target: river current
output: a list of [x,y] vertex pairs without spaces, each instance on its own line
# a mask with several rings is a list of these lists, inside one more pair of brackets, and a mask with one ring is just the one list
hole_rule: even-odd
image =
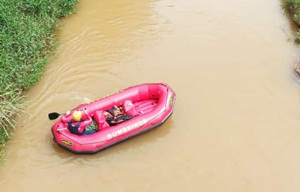
[[[46,66],[44,75],[39,83],[27,92],[24,111],[17,119],[17,126],[14,135],[8,144],[6,161],[0,169],[0,184],[2,192],[31,191],[105,191],[109,192],[158,191],[255,192],[298,192],[300,188],[300,157],[299,153],[300,141],[300,86],[298,78],[292,71],[299,58],[299,48],[292,40],[295,27],[288,15],[282,8],[282,2],[278,0],[263,1],[259,0],[189,0],[185,1],[173,0],[119,0],[111,1],[87,0],[78,2],[77,13],[62,20],[62,26],[59,32],[59,45],[55,54]],[[174,113],[162,126],[93,155],[76,155],[65,150],[53,143],[50,128],[54,122],[47,118],[48,113],[55,112],[62,113],[80,104],[108,95],[124,88],[147,82],[166,82],[173,88],[177,95]]]

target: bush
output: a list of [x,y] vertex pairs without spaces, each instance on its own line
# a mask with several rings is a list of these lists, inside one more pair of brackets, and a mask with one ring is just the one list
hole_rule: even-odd
[[[298,26],[299,28],[300,26],[300,0],[285,0],[285,5],[288,9],[290,13],[292,18],[296,23]],[[300,41],[300,31],[298,31],[295,36],[295,40],[298,41]]]

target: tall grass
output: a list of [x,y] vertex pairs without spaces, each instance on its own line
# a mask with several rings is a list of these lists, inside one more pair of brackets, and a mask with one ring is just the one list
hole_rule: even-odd
[[19,112],[22,107],[22,93],[36,83],[41,77],[43,73],[43,68],[54,49],[57,41],[56,37],[56,33],[59,26],[59,19],[74,12],[77,0],[4,0],[0,0],[0,151],[0,156],[3,155],[3,146],[11,134],[14,127],[14,117]]
[[5,142],[9,137],[11,133],[11,128],[15,127],[14,126],[14,117],[16,114],[16,112],[21,110],[22,106],[22,99],[23,97],[21,93],[16,91],[9,85],[3,90],[2,89],[3,94],[1,95],[0,96],[1,103],[0,104],[0,125],[1,129],[0,134],[0,144],[5,144]]
[[[290,13],[292,18],[296,23],[298,26],[299,28],[300,26],[300,0],[285,0],[285,5],[288,9],[288,10]],[[299,29],[295,36],[296,41],[300,41],[300,32]]]

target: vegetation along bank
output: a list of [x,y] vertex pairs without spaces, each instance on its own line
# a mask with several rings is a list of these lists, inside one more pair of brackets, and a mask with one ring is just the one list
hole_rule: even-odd
[[[284,0],[285,2],[285,6],[291,15],[292,19],[295,21],[299,28],[300,26],[300,0]],[[300,41],[300,32],[299,29],[295,36],[295,40],[298,41]]]
[[14,128],[14,121],[15,117],[22,109],[23,92],[34,85],[41,77],[43,73],[43,67],[47,62],[48,58],[55,49],[57,42],[57,38],[56,34],[59,26],[59,19],[75,12],[75,7],[77,0],[16,0],[0,0],[0,158],[4,158],[4,149],[7,141],[11,135]]

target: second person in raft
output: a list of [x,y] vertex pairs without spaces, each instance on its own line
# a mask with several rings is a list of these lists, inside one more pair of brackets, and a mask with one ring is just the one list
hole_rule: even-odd
[[78,135],[90,135],[96,132],[94,129],[92,129],[86,130],[85,128],[92,123],[92,119],[90,115],[88,114],[86,109],[84,109],[84,111],[86,116],[85,120],[82,120],[82,111],[80,111],[78,110],[73,112],[71,117],[70,119],[69,111],[66,115],[68,116],[63,117],[63,121],[67,123],[68,123],[68,130],[72,133]]

